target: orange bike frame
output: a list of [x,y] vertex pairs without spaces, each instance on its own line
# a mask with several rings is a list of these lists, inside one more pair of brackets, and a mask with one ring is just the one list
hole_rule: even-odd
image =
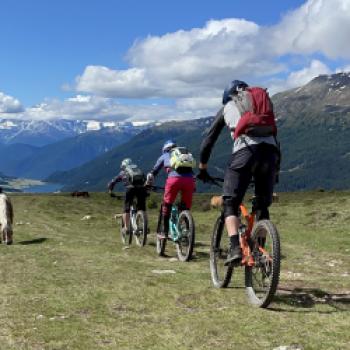
[[[240,235],[240,244],[242,251],[242,260],[241,264],[243,265],[250,266],[254,266],[255,261],[254,260],[253,256],[252,256],[250,247],[248,243],[249,239],[250,239],[255,220],[255,213],[250,213],[244,205],[245,204],[241,204],[240,206],[241,214],[245,219],[247,223],[247,227],[244,233]],[[271,256],[269,254],[263,247],[259,246],[258,248],[260,252],[264,255],[270,260],[272,260]]]
[[247,223],[247,227],[246,231],[242,234],[240,236],[240,244],[242,251],[242,260],[241,264],[243,265],[252,266],[254,265],[254,261],[248,241],[249,241],[255,220],[254,215],[254,213],[250,213],[244,205],[245,204],[241,204],[240,206],[241,214],[245,219]]

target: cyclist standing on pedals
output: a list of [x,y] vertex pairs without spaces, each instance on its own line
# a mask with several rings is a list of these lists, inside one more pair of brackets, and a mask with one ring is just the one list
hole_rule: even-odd
[[172,140],[167,140],[162,149],[162,154],[157,161],[151,172],[147,176],[147,183],[152,185],[154,178],[163,167],[167,174],[167,178],[165,186],[162,209],[162,216],[163,228],[162,232],[158,237],[165,240],[168,236],[169,230],[169,220],[171,212],[171,208],[179,192],[181,192],[181,209],[191,210],[193,193],[195,190],[195,180],[193,170],[193,166],[184,167],[180,167],[175,170],[171,165],[171,159],[172,153],[177,147],[176,142]]
[[207,169],[207,164],[213,147],[224,126],[227,125],[232,133],[234,143],[230,162],[224,176],[223,199],[225,222],[230,241],[230,246],[228,256],[225,265],[240,263],[242,256],[240,247],[238,231],[240,226],[239,208],[250,182],[254,178],[255,188],[255,198],[254,209],[258,220],[269,219],[269,213],[268,208],[272,202],[273,189],[278,171],[280,156],[279,145],[276,138],[277,131],[274,117],[272,104],[265,89],[259,88],[251,88],[243,81],[235,80],[224,90],[223,99],[223,106],[218,112],[201,145],[200,156],[199,173],[196,177],[204,182],[212,181]]
[[128,229],[130,220],[130,208],[133,201],[136,196],[137,202],[137,210],[141,210],[146,212],[146,205],[147,191],[144,185],[146,179],[144,173],[134,164],[130,158],[125,158],[121,163],[120,170],[119,174],[108,183],[108,189],[110,194],[112,196],[114,187],[118,182],[123,182],[126,189],[125,193],[124,204],[123,217],[124,227],[125,233],[128,233]]

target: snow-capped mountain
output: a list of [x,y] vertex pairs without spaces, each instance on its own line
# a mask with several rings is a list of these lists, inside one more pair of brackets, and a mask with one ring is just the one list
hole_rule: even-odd
[[153,122],[143,123],[139,125],[137,122],[118,122],[86,120],[33,120],[29,121],[9,119],[0,119],[0,143],[5,144],[9,144],[20,143],[35,146],[43,146],[49,144],[90,131],[101,130],[107,128],[111,128],[115,130],[126,131],[141,131],[153,125]]

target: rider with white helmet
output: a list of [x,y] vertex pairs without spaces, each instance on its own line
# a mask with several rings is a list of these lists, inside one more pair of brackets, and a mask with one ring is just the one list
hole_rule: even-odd
[[163,200],[162,212],[163,232],[160,236],[160,238],[165,238],[168,236],[169,228],[169,222],[171,207],[173,203],[174,203],[178,193],[181,192],[181,203],[185,209],[191,210],[193,193],[195,189],[195,180],[192,167],[177,168],[176,171],[171,164],[171,155],[177,146],[176,142],[170,139],[165,142],[162,148],[162,154],[158,159],[151,172],[147,176],[148,183],[152,183],[155,177],[163,167],[167,174],[167,178],[165,186],[165,190]]
[[126,189],[125,194],[123,216],[123,220],[125,224],[124,228],[126,231],[129,225],[130,217],[130,208],[133,201],[135,197],[137,200],[137,210],[146,211],[146,204],[147,192],[144,186],[145,182],[145,177],[143,173],[133,162],[130,158],[125,158],[121,163],[120,167],[120,171],[118,175],[109,182],[108,186],[109,192],[111,195],[115,185],[119,182],[123,182]]

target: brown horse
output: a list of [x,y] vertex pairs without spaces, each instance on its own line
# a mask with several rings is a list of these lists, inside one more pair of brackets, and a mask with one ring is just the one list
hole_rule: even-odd
[[86,191],[75,191],[71,193],[71,196],[74,197],[84,197],[86,198],[90,196],[88,192]]

